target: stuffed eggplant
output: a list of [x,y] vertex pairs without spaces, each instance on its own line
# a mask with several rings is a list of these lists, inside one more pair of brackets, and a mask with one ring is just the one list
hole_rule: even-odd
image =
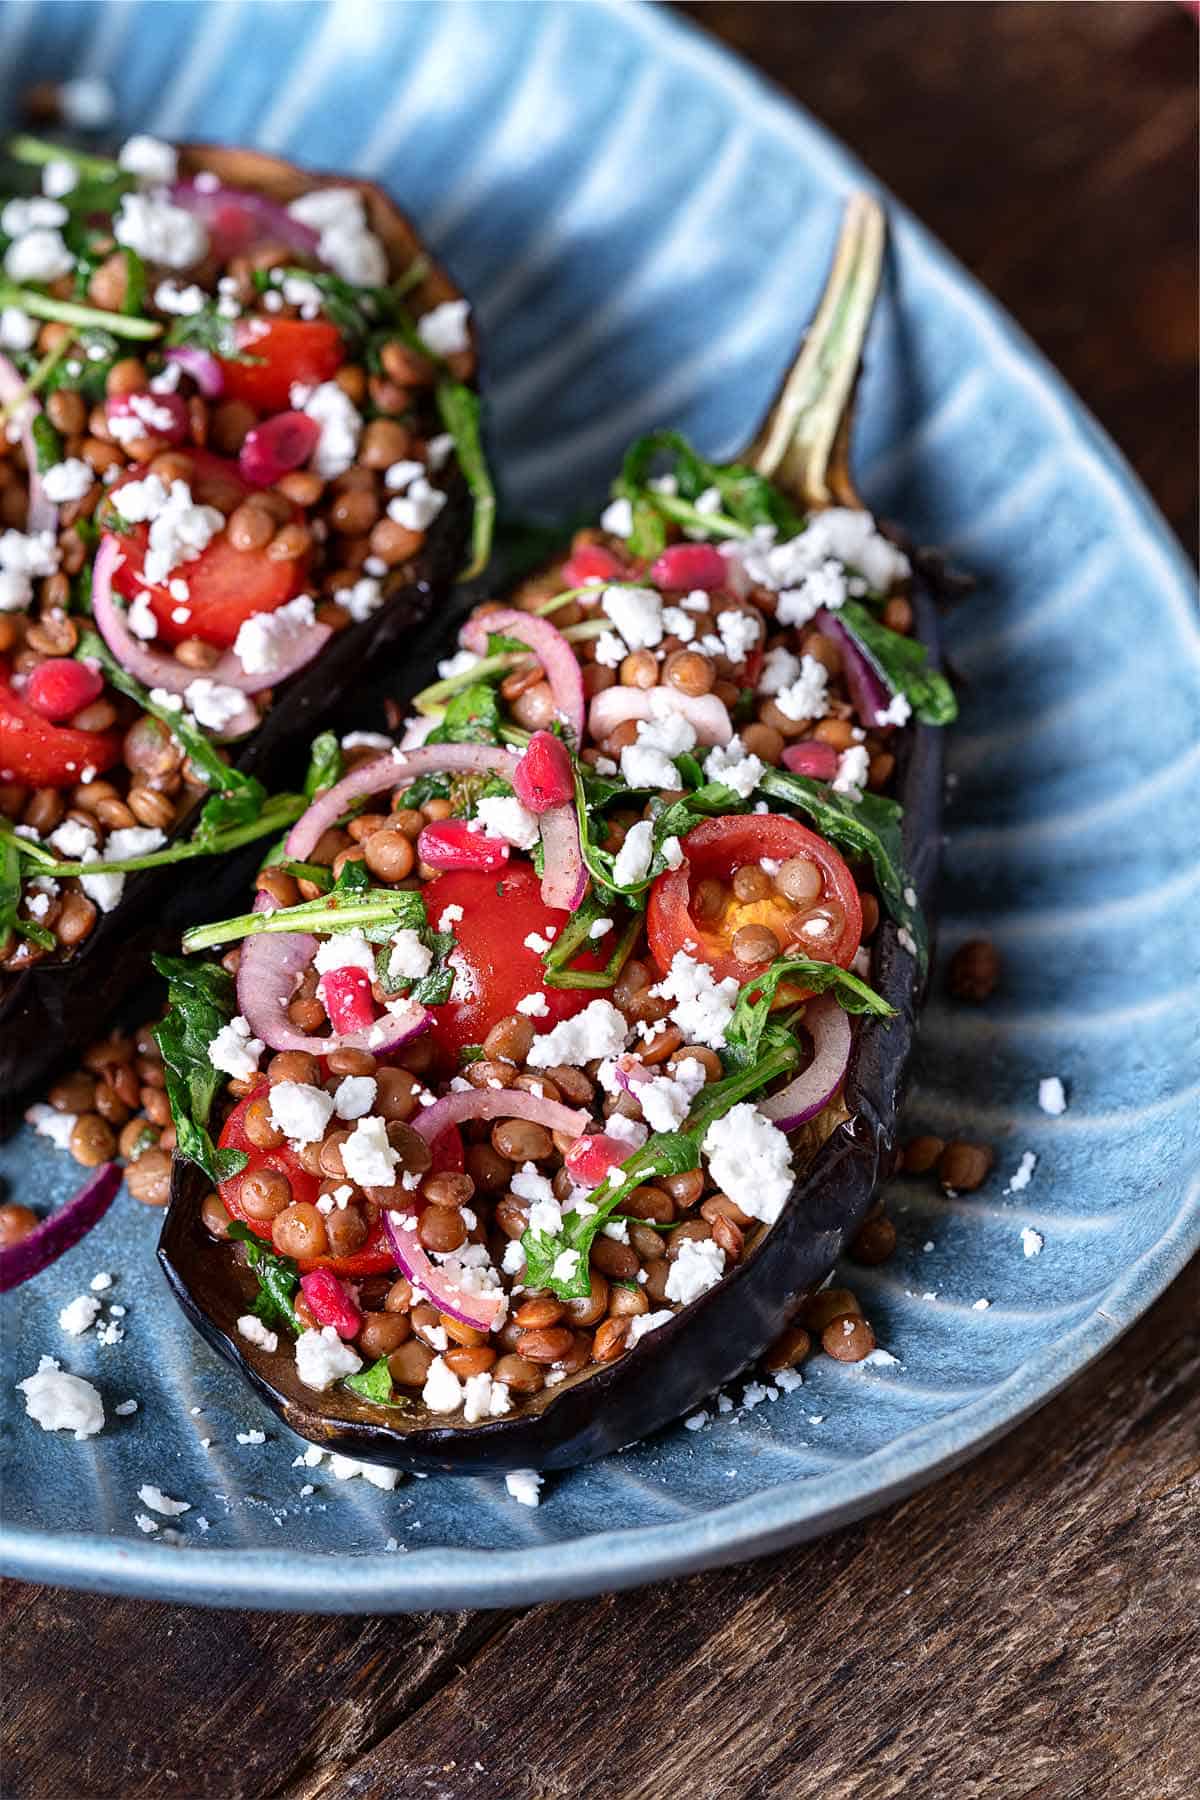
[[676,434],[660,433],[632,448],[599,527],[509,599],[476,608],[392,751],[359,759],[290,831],[284,855],[260,873],[253,911],[187,933],[183,957],[166,962],[173,1002],[160,1035],[180,1145],[159,1258],[186,1313],[294,1429],[324,1447],[405,1467],[560,1468],[608,1453],[681,1415],[766,1350],[863,1220],[888,1159],[927,955],[926,915],[937,863],[941,730],[956,708],[936,662],[935,614],[907,556],[857,503],[844,464],[849,410],[882,256],[883,216],[861,198],[849,207],[826,297],[769,422],[744,464],[710,465]]
[[[100,1030],[143,967],[146,943],[176,941],[200,897],[233,899],[257,860],[240,846],[278,835],[304,806],[303,796],[277,794],[303,744],[376,660],[432,613],[468,560],[486,557],[492,502],[479,441],[470,310],[384,193],[370,184],[311,174],[253,151],[131,139],[112,162],[18,138],[10,148],[34,193],[10,194],[0,214],[0,621],[0,1092],[7,1125],[49,1071]],[[208,858],[202,883],[174,866],[196,856]]]

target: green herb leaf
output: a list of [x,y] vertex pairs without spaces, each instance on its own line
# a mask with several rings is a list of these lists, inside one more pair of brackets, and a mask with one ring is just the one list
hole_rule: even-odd
[[[655,555],[665,541],[661,520],[703,529],[708,537],[746,536],[758,525],[771,525],[783,536],[793,536],[803,526],[803,518],[773,484],[750,467],[739,464],[714,464],[701,457],[679,432],[659,431],[637,440],[626,454],[620,477],[613,485],[613,495],[629,499],[634,510],[635,556]],[[665,461],[675,480],[676,493],[669,495],[650,485],[651,471]],[[715,491],[721,504],[716,510],[699,512],[695,502]],[[650,522],[655,514],[659,521],[657,528]]]
[[344,1385],[368,1401],[378,1404],[393,1404],[393,1386],[388,1364],[388,1359],[385,1354],[368,1367],[345,1378]]
[[451,699],[440,724],[431,731],[425,740],[427,744],[462,742],[496,744],[500,742],[501,714],[497,689],[492,683],[476,681]]
[[61,438],[45,413],[40,411],[31,421],[31,430],[36,453],[37,472],[42,475],[63,460],[63,447]]
[[235,1221],[228,1227],[227,1237],[245,1243],[247,1264],[258,1279],[259,1291],[252,1308],[252,1313],[269,1326],[281,1326],[299,1335],[303,1328],[295,1310],[293,1298],[299,1287],[299,1271],[295,1262],[274,1252],[243,1221]]
[[929,668],[926,647],[918,640],[895,632],[883,625],[864,605],[848,599],[836,616],[887,685],[907,698],[916,717],[924,723],[939,726],[952,722],[957,716],[957,702],[949,683],[941,673]]
[[24,287],[9,281],[0,281],[0,307],[14,306],[34,317],[84,328],[99,327],[120,338],[150,340],[161,336],[163,327],[158,321],[142,318],[130,318],[71,301],[55,299],[34,288]]
[[846,1012],[884,1018],[895,1017],[895,1010],[858,977],[836,965],[803,958],[782,957],[775,962],[760,976],[742,988],[726,1031],[722,1057],[727,1068],[738,1069],[750,1067],[762,1056],[765,1035],[771,1023],[771,1008],[781,983],[787,980],[818,993],[831,992]]
[[342,752],[336,735],[332,732],[324,732],[316,737],[311,744],[309,765],[303,786],[303,793],[307,799],[312,800],[321,792],[335,785],[341,777],[343,766]]
[[208,1045],[237,1012],[234,979],[218,964],[197,963],[156,953],[152,959],[156,970],[168,983],[168,1013],[153,1032],[164,1059],[165,1082],[180,1153],[198,1165],[215,1185],[241,1171],[248,1160],[244,1152],[215,1148],[207,1128],[212,1104],[226,1077],[209,1061]]
[[238,321],[224,316],[218,309],[218,301],[208,300],[200,311],[174,320],[167,333],[166,344],[170,347],[188,346],[203,350],[222,360],[247,364],[260,364],[265,360],[239,348],[236,329]]
[[437,405],[444,425],[454,439],[458,463],[472,496],[473,504],[472,556],[460,579],[469,580],[481,573],[491,556],[496,507],[495,491],[482,443],[479,396],[474,390],[459,382],[444,379],[438,383],[436,393]]

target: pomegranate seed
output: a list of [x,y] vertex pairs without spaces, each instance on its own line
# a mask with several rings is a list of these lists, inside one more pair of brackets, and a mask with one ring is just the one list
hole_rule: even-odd
[[593,581],[602,582],[620,578],[624,572],[623,565],[612,551],[600,545],[584,544],[575,549],[562,568],[562,580],[565,588],[579,587]]
[[562,740],[550,732],[536,731],[513,774],[513,787],[522,804],[532,813],[541,814],[572,799],[575,790],[570,756]]
[[663,551],[651,567],[650,579],[658,588],[682,591],[697,589],[708,591],[721,588],[726,584],[728,573],[726,561],[714,546],[707,544],[675,544]]
[[36,666],[29,676],[24,696],[29,705],[49,721],[56,723],[68,719],[98,698],[103,690],[103,680],[99,673],[88,664],[69,658],[52,658]]
[[364,1029],[374,1022],[375,1012],[370,979],[364,970],[358,967],[344,967],[326,972],[319,981],[317,991],[334,1031],[339,1034]]
[[239,454],[239,470],[245,480],[256,487],[271,486],[285,474],[301,466],[312,455],[320,435],[320,427],[316,420],[301,412],[290,411],[275,415],[249,431]]
[[301,1290],[320,1326],[332,1326],[342,1339],[354,1339],[362,1324],[361,1312],[336,1276],[328,1268],[319,1268],[302,1275],[300,1283]]
[[578,1138],[570,1147],[564,1158],[564,1163],[574,1182],[589,1189],[594,1189],[605,1177],[611,1168],[621,1163],[632,1151],[631,1145],[607,1134],[600,1133]]
[[189,416],[185,401],[178,394],[143,391],[107,397],[106,403],[106,419],[110,431],[117,442],[123,444],[142,438],[160,439],[171,445],[178,445],[189,437]]
[[503,867],[510,858],[510,845],[502,839],[488,837],[461,821],[446,820],[426,825],[418,838],[418,855],[428,866],[441,870],[494,870]]
[[821,781],[832,779],[838,770],[839,756],[833,746],[818,740],[811,740],[789,746],[784,749],[782,756],[783,763],[790,771]]

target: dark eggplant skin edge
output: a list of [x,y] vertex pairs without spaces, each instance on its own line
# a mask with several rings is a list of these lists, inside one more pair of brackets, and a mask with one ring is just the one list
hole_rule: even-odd
[[[898,1013],[892,1021],[859,1023],[843,1094],[851,1116],[833,1132],[799,1181],[781,1216],[731,1274],[616,1361],[545,1391],[513,1417],[469,1426],[440,1425],[418,1399],[401,1411],[368,1403],[341,1386],[319,1395],[299,1383],[287,1334],[271,1355],[239,1338],[235,1324],[257,1291],[248,1271],[231,1271],[230,1258],[217,1256],[198,1212],[208,1185],[200,1170],[176,1157],[158,1258],[173,1292],[188,1317],[213,1348],[234,1365],[289,1428],[327,1451],[407,1469],[463,1473],[524,1468],[555,1471],[609,1455],[690,1412],[760,1355],[789,1322],[802,1295],[822,1281],[864,1220],[879,1182],[890,1171],[903,1081],[924,989],[914,957],[900,945],[897,926],[885,917],[873,945],[871,980]],[[930,919],[940,857],[943,754],[941,729],[917,724],[900,745],[896,794],[904,807],[903,838],[908,869],[926,917]],[[937,614],[928,590],[914,584],[917,631],[935,664],[939,661]]]
[[[181,932],[189,923],[236,909],[268,844],[264,839],[226,856],[129,876],[120,905],[101,918],[80,952],[63,962],[39,963],[13,976],[0,970],[0,1139],[17,1127],[24,1109],[83,1046],[102,1035],[121,1006],[147,978],[151,950],[176,950]],[[468,555],[472,508],[465,480],[457,474],[421,554],[375,614],[339,633],[314,662],[282,687],[263,724],[233,757],[234,766],[275,791],[296,780],[304,747],[340,707],[352,700],[365,675],[380,659],[391,656],[443,606]],[[253,187],[283,202],[320,185],[354,186],[363,194],[373,228],[383,237],[397,273],[424,250],[410,223],[378,186],[336,174],[319,174],[254,151],[194,144],[180,149],[181,174],[212,170],[229,185]],[[459,292],[445,272],[430,264],[429,287],[438,299],[456,297]],[[188,834],[192,819],[182,820],[172,837]]]

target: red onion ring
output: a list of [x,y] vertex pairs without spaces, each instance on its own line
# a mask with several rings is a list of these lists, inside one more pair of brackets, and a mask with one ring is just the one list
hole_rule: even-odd
[[409,1280],[445,1314],[480,1331],[487,1332],[500,1322],[506,1308],[507,1296],[499,1289],[490,1294],[471,1294],[452,1283],[444,1271],[432,1263],[420,1242],[416,1229],[401,1223],[401,1219],[410,1216],[387,1209],[382,1214],[385,1230],[398,1265]]
[[583,858],[577,812],[573,801],[546,811],[539,817],[539,830],[544,853],[544,870],[540,886],[541,898],[547,906],[573,912],[581,905],[587,891],[589,876]]
[[79,1190],[61,1207],[40,1222],[25,1238],[0,1250],[0,1292],[8,1292],[49,1266],[87,1234],[107,1212],[121,1186],[121,1170],[117,1164],[109,1162],[99,1166]]
[[206,398],[218,398],[224,390],[224,374],[218,359],[211,353],[194,346],[180,346],[167,349],[164,353],[164,362],[178,364],[193,380]]
[[657,716],[650,695],[661,696],[658,706],[666,704],[691,724],[696,733],[698,743],[703,746],[726,745],[733,737],[733,728],[727,708],[714,694],[689,696],[664,687],[645,690],[622,686],[614,686],[599,693],[592,699],[587,727],[593,740],[603,742],[622,724],[630,720],[649,720]]
[[26,459],[28,483],[27,529],[30,533],[46,531],[57,533],[59,508],[46,496],[38,468],[38,459],[32,432],[32,422],[42,411],[33,395],[24,394],[25,384],[17,370],[7,358],[0,356],[0,403],[7,407],[21,403],[11,418],[19,426],[23,451]]
[[807,1002],[803,1022],[812,1039],[814,1054],[810,1065],[782,1090],[759,1102],[759,1110],[785,1131],[790,1131],[813,1117],[826,1106],[840,1087],[849,1061],[852,1039],[849,1017],[832,996],[824,995]]
[[[267,673],[248,675],[232,649],[225,652],[211,668],[200,671],[185,668],[173,655],[149,648],[131,634],[123,611],[117,604],[112,589],[112,577],[123,555],[118,538],[103,536],[93,567],[92,605],[96,626],[118,662],[146,686],[162,688],[181,697],[198,675],[251,695],[280,684],[314,659],[332,634],[329,627],[318,623],[303,627],[297,638],[298,647],[279,667]],[[219,735],[230,738],[242,736],[256,727],[260,719],[256,708],[249,704]]]
[[228,255],[245,251],[256,243],[268,238],[283,243],[300,254],[316,256],[319,248],[318,234],[264,194],[218,184],[201,186],[195,179],[176,182],[170,190],[171,201],[202,221],[214,241],[214,247],[224,247]]
[[[301,1032],[288,1020],[287,1009],[299,980],[310,966],[318,950],[318,939],[307,933],[261,933],[244,939],[237,977],[238,1007],[254,1034],[273,1050],[302,1050],[318,1056],[348,1048],[383,1056],[427,1029],[430,1021],[426,1009],[417,1002],[407,1002],[407,1012],[386,1012],[369,1027],[349,1033],[314,1037]],[[275,910],[269,896],[260,892],[253,903],[255,912]]]
[[893,691],[882,674],[857,640],[834,613],[822,608],[815,616],[814,622],[823,633],[834,640],[841,650],[846,681],[856,712],[867,729],[878,725],[880,715],[887,712],[892,703]]
[[424,774],[440,772],[495,773],[510,781],[517,760],[511,751],[474,744],[442,744],[405,751],[391,751],[359,765],[318,798],[291,829],[286,842],[286,857],[306,862],[324,832],[337,823],[353,801],[391,787],[400,788]]
[[585,697],[581,667],[569,642],[549,620],[512,608],[501,608],[469,619],[459,635],[464,646],[478,655],[485,655],[489,634],[501,634],[527,644],[541,663],[558,711],[571,733],[576,747],[582,745],[585,720]]
[[581,1135],[591,1118],[585,1110],[569,1108],[560,1103],[517,1089],[471,1089],[453,1090],[429,1107],[420,1109],[409,1123],[431,1146],[449,1126],[469,1119],[483,1119],[496,1117],[525,1119],[544,1125],[549,1131],[568,1133],[574,1137]]

